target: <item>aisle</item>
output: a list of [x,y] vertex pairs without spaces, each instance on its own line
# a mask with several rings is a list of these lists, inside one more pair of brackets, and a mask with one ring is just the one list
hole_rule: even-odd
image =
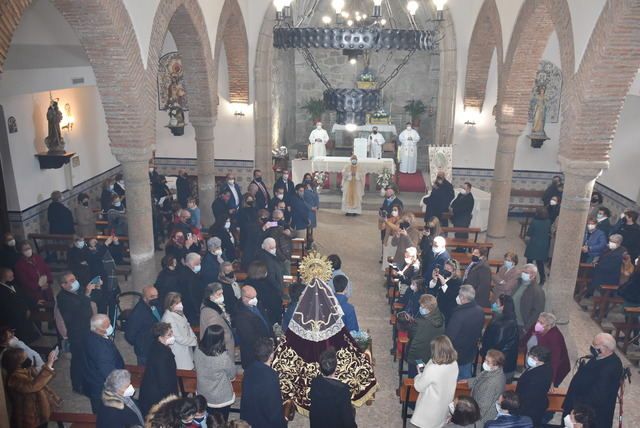
[[[375,372],[379,387],[374,403],[370,406],[363,406],[357,410],[357,424],[362,427],[401,427],[401,408],[396,394],[397,382],[397,366],[389,352],[391,345],[391,327],[389,323],[389,307],[386,301],[381,268],[378,262],[380,255],[380,241],[377,226],[377,217],[373,211],[357,217],[346,217],[338,210],[322,210],[319,215],[316,241],[318,249],[323,255],[338,254],[342,260],[342,267],[353,283],[354,291],[350,302],[355,306],[360,328],[370,330],[373,340],[373,353],[375,360]],[[290,427],[308,427],[308,420],[298,415]]]

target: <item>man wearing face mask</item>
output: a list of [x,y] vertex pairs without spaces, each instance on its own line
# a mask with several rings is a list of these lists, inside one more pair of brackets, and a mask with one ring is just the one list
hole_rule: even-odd
[[276,181],[273,186],[273,193],[276,194],[278,189],[284,189],[284,194],[285,200],[292,196],[295,191],[295,185],[292,179],[288,170],[283,170],[281,176]]
[[[14,274],[11,269],[0,267],[0,325],[11,326],[15,329],[16,335],[28,343],[29,343],[41,336],[30,319],[30,303],[28,299],[16,285],[14,278]],[[3,338],[0,334],[0,342]]]
[[592,263],[597,261],[597,260],[607,247],[607,237],[603,231],[597,228],[597,221],[590,217],[587,221],[587,225],[583,241],[581,258],[581,262],[586,263]]
[[420,140],[420,136],[416,130],[412,128],[412,124],[408,121],[405,128],[400,134],[398,138],[399,142],[398,152],[399,162],[400,163],[399,170],[402,173],[412,174],[416,172],[417,162],[417,144]]
[[599,333],[594,338],[590,350],[590,355],[581,358],[578,369],[570,383],[563,405],[563,417],[567,417],[578,403],[584,405],[592,407],[595,412],[596,420],[593,426],[599,428],[611,427],[619,388],[623,372],[623,368],[620,358],[615,354],[616,344],[614,337],[607,333]]
[[97,428],[117,427],[144,426],[144,417],[132,397],[135,393],[135,389],[131,383],[131,375],[127,370],[119,369],[111,372],[106,378],[101,398],[102,403],[97,412]]
[[622,245],[623,239],[621,235],[617,234],[613,234],[609,238],[608,246],[599,258],[593,269],[592,279],[588,287],[588,291],[587,296],[591,296],[596,291],[600,292],[600,286],[608,284],[612,284],[616,285],[620,283],[620,277],[623,260],[623,255],[626,250]]
[[475,299],[476,294],[474,289],[470,284],[461,285],[456,301],[458,305],[454,310],[447,324],[445,333],[450,339],[458,354],[458,359],[457,361],[459,369],[458,380],[462,380],[470,378],[472,373],[472,365],[477,353],[477,343],[481,336],[484,322],[484,314],[482,308],[476,304]]
[[374,126],[372,129],[372,133],[370,134],[368,139],[369,153],[369,157],[376,159],[382,159],[383,147],[385,143],[385,140],[382,134],[378,132],[378,128]]
[[62,193],[59,191],[55,191],[51,193],[51,202],[47,210],[47,218],[49,225],[49,234],[62,234],[69,235],[75,233],[74,222],[71,211],[61,202],[62,198]]
[[597,228],[605,233],[606,236],[609,236],[612,226],[610,220],[611,215],[611,211],[606,207],[601,206],[598,209],[596,216],[597,224]]
[[207,242],[207,252],[202,259],[201,277],[204,284],[210,284],[217,281],[220,269],[220,264],[224,262],[222,246],[222,241],[217,237],[210,237]]
[[95,223],[97,218],[90,204],[90,197],[85,193],[80,193],[78,196],[78,203],[75,208],[74,214],[77,225],[77,233],[81,236],[96,236],[96,227]]
[[20,253],[17,251],[16,244],[16,240],[11,232],[8,232],[3,235],[3,240],[0,246],[0,267],[6,267],[4,268],[14,269],[16,264],[20,257]]
[[521,401],[517,393],[512,391],[504,391],[496,402],[495,405],[497,413],[497,416],[495,420],[489,421],[483,426],[486,428],[533,428],[533,424],[530,418],[519,414],[520,405]]
[[85,293],[80,292],[80,284],[73,273],[69,272],[62,275],[60,285],[61,289],[56,298],[57,306],[64,321],[70,346],[72,356],[70,368],[72,387],[75,392],[82,393],[83,389],[82,366],[82,361],[84,358],[84,337],[90,332],[90,320],[93,314],[91,303],[89,296],[96,285],[88,284],[85,289]]
[[258,209],[267,209],[270,198],[270,196],[266,186],[263,180],[262,171],[256,168],[253,173],[253,180],[249,185],[253,184],[257,189],[257,191],[254,196],[255,198],[255,207]]
[[233,323],[236,329],[241,353],[241,363],[244,370],[256,359],[253,351],[258,340],[262,338],[270,338],[273,336],[272,329],[268,321],[268,317],[258,305],[257,292],[252,286],[244,285],[241,291],[241,302],[238,306],[236,314],[233,319]]
[[228,218],[230,214],[229,204],[232,198],[232,194],[230,190],[224,189],[213,202],[211,206],[212,212],[215,220],[222,217]]
[[364,194],[365,180],[365,175],[363,174],[358,166],[358,159],[355,154],[351,156],[351,164],[343,168],[342,173],[342,181],[341,185],[342,193],[342,201],[341,210],[348,216],[352,216],[362,214],[362,199]]
[[184,308],[183,312],[191,325],[198,325],[200,313],[200,305],[206,284],[204,283],[200,274],[202,267],[200,255],[194,252],[186,254],[183,266],[179,267],[179,275],[183,290],[182,301]]
[[419,314],[415,319],[415,323],[410,324],[409,336],[410,340],[406,358],[408,365],[408,376],[413,379],[417,374],[416,360],[428,361],[432,358],[431,351],[431,341],[444,333],[444,318],[438,307],[436,297],[426,294],[420,297],[419,302]]
[[142,291],[143,296],[134,307],[127,320],[125,327],[125,338],[129,344],[133,346],[137,359],[138,365],[145,366],[149,348],[153,339],[151,333],[151,329],[153,325],[161,320],[162,314],[162,306],[158,299],[158,290],[152,286],[145,286]]
[[[438,236],[433,239],[433,245],[431,250],[434,256],[430,259],[430,263],[426,266],[423,266],[423,275],[426,281],[431,281],[433,277],[433,273],[436,268],[440,273],[444,271],[445,264],[450,258],[449,254],[446,249],[446,239],[440,236]],[[426,282],[425,285],[430,285]]]
[[171,324],[163,322],[158,322],[153,325],[151,333],[153,337],[152,343],[149,349],[147,362],[139,391],[139,406],[142,413],[146,415],[152,406],[169,395],[174,394],[178,395],[178,384],[176,360],[170,347],[177,342],[172,330]]
[[423,204],[426,205],[425,222],[426,222],[432,217],[437,217],[440,221],[442,226],[448,226],[448,221],[443,214],[448,212],[450,205],[454,198],[455,194],[453,186],[446,178],[445,173],[441,171],[437,175],[430,195],[422,200]]
[[176,187],[177,199],[183,209],[187,207],[187,201],[188,197],[192,195],[190,180],[189,182],[188,173],[182,169],[178,171],[178,175],[176,181]]
[[[269,237],[264,240],[260,251],[258,251],[257,260],[261,261],[266,265],[267,271],[267,281],[274,288],[274,292],[278,292],[281,296],[283,289],[283,266],[277,255],[277,245],[275,239]],[[281,313],[276,314],[269,314],[275,322],[281,321]]]
[[229,208],[237,211],[241,208],[242,204],[242,194],[240,186],[237,184],[236,179],[234,174],[227,174],[225,184],[222,189],[223,192],[229,190],[232,196],[228,203]]
[[295,196],[291,198],[290,202],[291,208],[291,225],[295,232],[296,237],[305,237],[307,228],[310,224],[310,216],[311,208],[304,200],[305,185],[301,184],[295,185]]
[[80,236],[74,236],[73,245],[67,252],[68,269],[72,271],[81,284],[87,284],[91,279],[91,270],[88,261],[88,254],[89,252],[84,238]]
[[322,157],[326,156],[326,144],[329,140],[329,136],[326,130],[322,126],[322,122],[316,122],[316,128],[310,134],[308,139],[310,144],[308,152],[309,158],[311,160],[317,157]]
[[562,177],[558,175],[554,175],[552,179],[552,183],[546,189],[542,198],[543,205],[549,206],[551,201],[553,197],[559,198],[562,196],[562,192],[558,189],[562,186]]
[[272,212],[275,208],[276,210],[278,203],[282,202],[287,206],[290,200],[286,198],[285,189],[281,187],[279,187],[274,189],[274,197],[270,200],[269,205],[269,211]]
[[463,280],[464,283],[472,284],[476,292],[476,300],[479,305],[488,309],[491,306],[490,295],[492,275],[491,268],[487,261],[487,251],[483,248],[474,248],[472,251],[472,262],[467,268],[464,275]]
[[640,255],[640,225],[637,224],[638,216],[638,212],[628,209],[626,209],[621,215],[621,217],[617,224],[612,228],[612,233],[619,234],[623,237],[623,241],[631,259],[634,260]]
[[124,369],[124,361],[112,338],[114,331],[109,319],[106,315],[98,314],[91,317],[90,322],[90,332],[84,339],[85,356],[83,365],[84,393],[90,398],[93,413],[97,412],[101,405],[101,401],[102,389],[106,378],[114,369]]
[[535,264],[525,264],[522,269],[521,276],[518,287],[512,296],[515,307],[517,321],[522,332],[526,332],[534,326],[540,315],[544,310],[545,306],[545,292],[539,284],[538,270]]

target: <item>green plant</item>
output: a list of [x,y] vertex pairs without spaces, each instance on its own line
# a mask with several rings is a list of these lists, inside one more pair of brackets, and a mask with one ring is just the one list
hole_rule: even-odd
[[405,112],[409,113],[411,117],[412,121],[418,120],[420,116],[425,113],[427,109],[424,103],[420,100],[408,100],[404,107]]
[[302,109],[307,111],[310,115],[310,119],[314,121],[321,119],[322,114],[326,111],[326,106],[323,99],[319,98],[309,98],[306,102],[302,107]]

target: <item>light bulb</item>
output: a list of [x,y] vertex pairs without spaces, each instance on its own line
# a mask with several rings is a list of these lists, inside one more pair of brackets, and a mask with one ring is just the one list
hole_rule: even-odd
[[347,21],[347,25],[350,26],[352,26],[354,22],[352,22],[354,21],[350,19]]
[[361,16],[363,17],[361,18],[366,20],[367,19],[367,15],[365,14],[364,14]]
[[325,25],[329,25],[331,22],[332,21],[330,17],[328,16],[324,16],[322,17],[322,21]]
[[383,19],[380,20],[380,24],[381,26],[385,26],[387,22],[387,20],[383,18]]
[[373,0],[374,6],[381,6],[382,2],[382,0]]
[[285,5],[286,0],[274,0],[273,4],[274,4],[275,7],[277,12],[282,12],[283,9]]
[[409,12],[411,16],[415,16],[419,6],[417,1],[413,0],[412,0],[407,3],[407,9]]
[[332,0],[331,5],[334,10],[335,10],[336,14],[340,14],[344,8],[345,2],[344,0]]
[[355,58],[351,58],[350,60],[349,58],[349,63],[352,65],[356,65],[357,63],[357,59]]
[[357,125],[353,123],[350,123],[345,125],[345,129],[349,132],[353,132],[357,129]]
[[285,7],[290,7],[293,0],[283,0],[284,6]]
[[436,10],[441,11],[442,11],[447,0],[433,0],[433,2],[436,8]]
[[349,18],[350,14],[348,13],[350,12],[345,11],[341,12],[341,16],[346,19]]
[[355,18],[356,22],[360,22],[362,18],[360,17],[362,16],[357,15]]

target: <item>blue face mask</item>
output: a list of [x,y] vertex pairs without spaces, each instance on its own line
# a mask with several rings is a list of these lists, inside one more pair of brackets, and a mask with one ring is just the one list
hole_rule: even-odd
[[112,325],[110,325],[107,329],[105,333],[107,337],[108,336],[112,336],[113,335],[114,329]]
[[529,283],[531,279],[530,276],[530,274],[526,272],[522,272],[521,277],[522,281],[526,283]]
[[427,308],[421,307],[419,309],[419,313],[423,316],[425,316],[429,314],[429,310]]
[[492,312],[497,313],[501,313],[501,310],[499,305],[495,302],[494,302],[491,307]]
[[508,270],[509,270],[514,267],[513,261],[507,260],[505,260],[504,263],[505,268]]

